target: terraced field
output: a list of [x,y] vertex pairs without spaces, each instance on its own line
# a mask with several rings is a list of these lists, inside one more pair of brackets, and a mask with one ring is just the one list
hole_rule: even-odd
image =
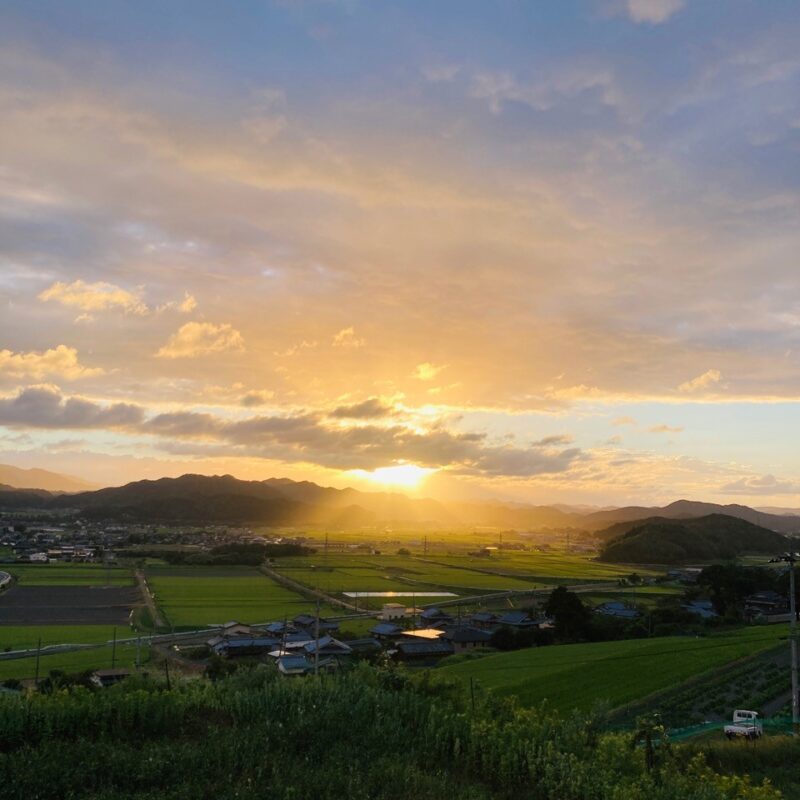
[[586,710],[599,700],[607,701],[613,709],[633,702],[747,655],[774,647],[786,633],[781,626],[749,628],[704,638],[675,637],[541,647],[493,655],[440,668],[442,674],[465,681],[472,677],[482,686],[504,696],[516,696],[523,705],[535,705],[547,699],[549,706],[567,711],[573,708]]

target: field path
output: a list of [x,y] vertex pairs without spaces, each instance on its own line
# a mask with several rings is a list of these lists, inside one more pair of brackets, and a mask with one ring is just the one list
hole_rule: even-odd
[[155,601],[143,571],[141,570],[136,570],[135,575],[137,582],[145,604],[150,613],[153,623],[156,628],[169,627],[162,616]]
[[314,589],[291,578],[263,564],[259,569],[263,574],[270,578],[278,584],[305,597],[322,600],[332,605],[356,612],[359,610],[355,605],[339,599],[318,589]]

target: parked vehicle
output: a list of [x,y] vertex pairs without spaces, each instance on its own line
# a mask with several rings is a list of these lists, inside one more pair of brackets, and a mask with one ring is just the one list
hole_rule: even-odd
[[733,739],[739,737],[743,737],[749,739],[756,739],[761,737],[763,733],[763,727],[762,723],[758,718],[758,712],[747,710],[734,710],[732,724],[729,724],[724,727],[724,732],[728,739]]

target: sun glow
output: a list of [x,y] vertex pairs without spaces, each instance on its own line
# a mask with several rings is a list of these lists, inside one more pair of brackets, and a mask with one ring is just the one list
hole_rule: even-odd
[[372,471],[358,470],[352,470],[353,474],[363,479],[376,483],[387,485],[401,486],[407,488],[416,488],[427,476],[436,471],[435,469],[422,467],[414,464],[400,464],[392,466],[378,468]]

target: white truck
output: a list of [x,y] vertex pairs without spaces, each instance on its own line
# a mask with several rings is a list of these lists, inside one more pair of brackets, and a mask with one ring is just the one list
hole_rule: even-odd
[[749,710],[734,710],[733,715],[732,724],[725,725],[724,732],[728,739],[733,739],[739,737],[743,737],[749,739],[756,739],[761,737],[763,733],[763,727],[761,722],[758,718],[758,712]]

